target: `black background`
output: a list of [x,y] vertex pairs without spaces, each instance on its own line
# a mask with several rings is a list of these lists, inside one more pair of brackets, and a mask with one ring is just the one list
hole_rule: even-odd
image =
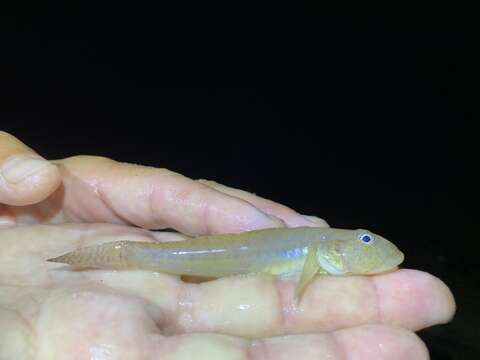
[[439,276],[453,289],[459,308],[453,323],[420,331],[434,359],[476,359],[480,349],[475,332],[479,323],[478,230],[473,225],[474,212],[467,211],[468,203],[477,204],[471,169],[478,167],[475,142],[479,139],[472,125],[478,116],[476,66],[473,19],[453,15],[443,18],[399,18],[383,16],[318,16],[316,7],[307,5],[301,18],[277,20],[274,14],[233,19],[233,9],[211,9],[215,21],[197,15],[193,7],[172,22],[170,10],[118,5],[106,7],[37,5],[18,15],[2,15],[0,70],[0,128],[9,131],[49,159],[81,154],[103,155],[119,160],[169,168],[194,178],[212,179],[287,204],[303,213],[319,215],[335,227],[368,228],[393,240],[406,254],[405,267],[421,269]]

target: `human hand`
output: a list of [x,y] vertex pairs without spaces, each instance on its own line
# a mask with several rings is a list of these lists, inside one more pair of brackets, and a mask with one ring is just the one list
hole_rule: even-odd
[[[144,271],[73,270],[61,264],[46,263],[47,259],[83,246],[111,240],[130,240],[153,241],[176,240],[180,235],[163,232],[153,232],[145,229],[173,228],[189,235],[242,231],[275,226],[328,226],[320,219],[303,217],[289,208],[242,191],[205,181],[193,181],[171,171],[115,162],[104,158],[82,156],[40,164],[39,173],[34,173],[11,156],[21,154],[34,155],[33,151],[7,133],[0,133],[0,233],[2,248],[0,255],[0,359],[236,359],[399,359],[426,359],[428,355],[424,345],[412,331],[448,321],[454,313],[454,300],[448,288],[439,280],[428,274],[412,270],[402,270],[377,276],[361,277],[319,277],[308,287],[299,305],[294,300],[295,281],[263,275],[239,276],[198,284],[184,283],[178,277]],[[7,172],[15,166],[25,169],[30,176],[23,179],[18,172]]]

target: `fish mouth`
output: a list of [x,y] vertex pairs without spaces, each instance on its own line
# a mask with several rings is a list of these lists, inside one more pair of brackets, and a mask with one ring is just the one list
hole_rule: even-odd
[[390,253],[385,257],[385,261],[381,265],[374,268],[370,271],[364,272],[363,275],[370,275],[381,274],[391,272],[397,270],[399,265],[405,260],[405,255],[399,250],[395,250]]
[[398,270],[400,264],[404,262],[405,256],[402,251],[396,250],[393,254],[387,257],[388,260],[384,262],[381,266],[373,271],[366,273],[367,274],[376,274],[392,272]]
[[390,262],[391,267],[398,267],[404,261],[405,257],[404,253],[399,250],[396,250],[394,254],[389,258],[391,259],[395,259],[395,260]]

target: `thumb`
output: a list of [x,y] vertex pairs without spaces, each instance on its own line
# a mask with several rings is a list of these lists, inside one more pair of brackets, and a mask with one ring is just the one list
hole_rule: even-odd
[[43,200],[55,191],[61,182],[60,174],[56,166],[38,155],[31,149],[13,136],[0,130],[0,204],[15,205],[20,206],[34,204]]

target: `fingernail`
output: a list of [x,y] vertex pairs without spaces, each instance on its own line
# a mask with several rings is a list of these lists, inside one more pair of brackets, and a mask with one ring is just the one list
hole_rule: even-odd
[[277,227],[285,227],[286,225],[284,221],[279,218],[263,212],[262,211],[258,211],[258,215],[253,222],[249,223],[247,227],[248,228],[242,231],[245,231],[268,228]]
[[54,165],[49,162],[41,157],[37,155],[16,155],[7,159],[0,167],[0,173],[6,181],[12,184],[16,184],[21,182],[27,178],[36,174],[37,174],[45,169]]
[[265,215],[277,226],[281,227],[285,227],[286,225],[286,223],[281,219],[275,216],[268,214]]
[[302,215],[303,218],[310,222],[317,224],[317,226],[323,226],[327,227],[329,226],[327,222],[319,217],[306,215]]

